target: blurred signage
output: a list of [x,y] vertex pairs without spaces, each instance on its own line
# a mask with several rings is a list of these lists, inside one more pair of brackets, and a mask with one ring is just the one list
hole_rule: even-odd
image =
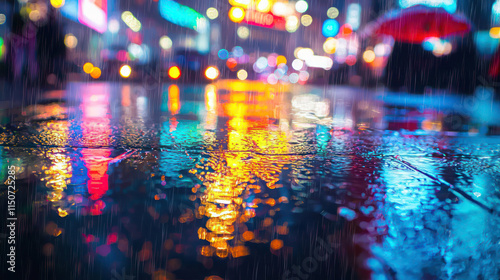
[[79,0],[78,18],[79,22],[101,33],[105,32],[107,29],[107,0]]
[[357,3],[353,3],[348,6],[347,10],[346,23],[349,24],[354,31],[358,29],[360,27],[361,19],[361,5]]
[[500,0],[497,0],[492,6],[492,22],[493,26],[497,26],[500,25]]
[[187,6],[179,4],[175,1],[171,0],[159,0],[159,6],[160,15],[166,20],[172,23],[177,25],[195,30],[201,33],[207,32],[209,29],[209,23],[207,19],[202,15],[195,10]]
[[244,22],[253,25],[268,28],[272,28],[280,30],[285,30],[286,23],[286,19],[283,17],[275,15],[271,13],[265,13],[253,10],[247,10]]
[[431,7],[441,7],[443,8],[450,13],[454,13],[457,9],[457,5],[456,0],[399,0],[400,7],[403,8],[407,8],[416,5],[423,5]]

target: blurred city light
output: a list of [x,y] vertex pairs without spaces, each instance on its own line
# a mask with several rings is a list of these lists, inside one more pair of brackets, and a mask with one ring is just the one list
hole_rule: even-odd
[[122,67],[121,65],[119,72],[121,77],[126,78],[130,77],[132,71],[130,66],[128,65],[123,65]]
[[238,23],[242,21],[245,17],[245,12],[242,8],[238,7],[232,7],[229,11],[229,17],[231,21]]
[[92,71],[90,72],[90,76],[95,79],[98,79],[101,75],[101,69],[97,67],[93,67]]
[[172,0],[159,0],[159,6],[160,14],[164,19],[177,25],[195,30],[203,33],[207,31],[208,24],[206,18],[202,15],[193,9],[187,6],[182,5]]
[[491,38],[499,39],[500,37],[500,27],[494,27],[490,29],[489,34]]
[[176,66],[173,66],[169,68],[168,72],[168,76],[172,79],[178,79],[181,75],[181,73],[180,68]]
[[331,37],[326,39],[323,45],[323,49],[327,54],[331,54],[335,53],[337,46],[337,41],[335,38],[331,38]]
[[294,59],[292,63],[292,68],[297,71],[303,70],[302,69],[304,65],[304,62],[302,60],[298,59]]
[[247,39],[250,35],[250,30],[245,26],[240,26],[239,28],[238,26],[237,33],[238,37],[242,39]]
[[94,0],[79,0],[78,17],[78,21],[83,24],[101,33],[105,32],[107,29],[107,0],[96,1]]
[[431,7],[441,7],[443,8],[450,13],[454,13],[457,9],[457,5],[456,0],[399,0],[399,4],[401,8],[406,8],[417,5],[423,5]]
[[353,32],[353,30],[350,24],[346,23],[347,24],[342,25],[339,30],[340,36],[346,37],[351,35]]
[[280,55],[280,57],[279,55],[276,59],[276,65],[285,64],[287,63],[287,60],[285,56]]
[[366,50],[363,54],[363,58],[366,63],[371,63],[375,60],[376,56],[374,51],[370,49]]
[[301,22],[303,26],[307,26],[306,27],[311,25],[312,24],[313,18],[309,15],[306,14],[301,16]]
[[257,8],[257,11],[264,13],[266,13],[270,11],[272,7],[273,1],[274,0],[258,0],[256,8]]
[[329,19],[324,21],[322,28],[322,32],[323,36],[328,37],[334,37],[338,34],[339,30],[340,27],[338,22],[334,19]]
[[246,80],[248,76],[248,74],[246,70],[242,69],[241,69],[237,72],[237,76],[239,80]]
[[327,15],[330,19],[334,19],[338,17],[339,13],[339,10],[335,7],[330,7],[327,11]]
[[251,5],[252,1],[253,0],[229,0],[229,3],[233,6],[239,6],[244,8],[248,8]]
[[0,25],[4,24],[6,22],[6,18],[5,14],[0,13]]
[[306,60],[314,55],[314,51],[310,48],[301,48],[297,53],[297,58],[301,59],[302,60]]
[[159,43],[160,47],[164,50],[167,50],[171,48],[173,44],[172,40],[167,36],[165,35],[161,37],[160,38]]
[[288,32],[292,33],[296,31],[298,29],[299,25],[299,20],[297,16],[293,15],[291,16],[286,17],[286,23],[285,27]]
[[275,2],[272,8],[272,13],[277,16],[287,16],[292,14],[295,13],[295,7],[292,5],[288,3],[280,2]]
[[308,67],[315,68],[322,68],[325,70],[330,70],[333,65],[333,61],[330,57],[322,56],[318,56],[314,55],[309,57],[306,59],[306,64]]
[[205,71],[205,77],[211,80],[218,78],[219,74],[219,70],[214,66],[209,66]]
[[236,59],[232,58],[229,58],[226,62],[226,66],[231,69],[236,67],[238,63],[237,63]]
[[422,43],[422,48],[423,46],[424,50],[430,51],[437,57],[450,54],[452,50],[452,46],[450,42],[441,39],[436,37],[432,37],[427,39]]
[[229,56],[229,52],[225,49],[220,49],[218,52],[218,56],[219,58],[224,60],[228,58]]
[[207,9],[206,14],[209,19],[213,19],[212,20],[217,18],[219,14],[217,9],[213,7],[211,7]]
[[118,32],[120,28],[120,24],[118,20],[116,19],[111,19],[108,24],[108,31],[112,33],[116,33]]
[[90,74],[92,71],[94,67],[92,63],[88,62],[84,64],[83,67],[83,71],[88,74]]
[[361,19],[361,5],[357,3],[353,3],[349,5],[347,9],[346,21],[346,25],[347,24],[351,26],[352,30],[356,30],[360,27]]
[[142,25],[141,24],[139,20],[129,11],[126,11],[122,13],[121,18],[124,22],[132,31],[136,32],[140,31]]
[[72,49],[76,47],[78,42],[77,38],[73,35],[73,34],[69,33],[65,35],[64,39],[64,43],[68,48]]
[[494,2],[492,6],[492,16],[491,14],[492,19],[491,20],[493,25],[499,25],[500,23],[500,0],[498,0]]
[[308,4],[307,2],[303,0],[300,0],[296,2],[295,7],[296,11],[300,13],[302,13],[306,12],[308,8]]
[[65,0],[50,0],[51,5],[55,8],[56,8],[56,9],[61,7],[65,4]]

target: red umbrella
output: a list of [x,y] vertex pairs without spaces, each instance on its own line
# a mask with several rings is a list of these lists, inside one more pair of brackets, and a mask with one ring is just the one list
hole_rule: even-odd
[[437,8],[418,5],[405,9],[390,13],[380,19],[378,25],[375,30],[375,34],[382,35],[390,35],[397,41],[412,43],[422,43],[426,38],[433,37],[444,37],[452,35],[463,35],[467,33],[471,30],[471,25],[466,18],[458,15],[451,14],[441,7]]

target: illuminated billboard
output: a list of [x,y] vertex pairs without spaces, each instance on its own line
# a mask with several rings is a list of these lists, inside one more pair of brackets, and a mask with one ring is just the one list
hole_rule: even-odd
[[79,0],[78,13],[78,21],[83,24],[101,33],[105,32],[107,29],[107,12],[108,14],[107,5],[107,0]]

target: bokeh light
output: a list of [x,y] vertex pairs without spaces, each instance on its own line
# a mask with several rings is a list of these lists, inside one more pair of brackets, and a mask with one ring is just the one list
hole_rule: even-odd
[[226,62],[226,66],[231,69],[237,66],[238,63],[237,63],[236,59],[232,58],[229,58]]
[[323,23],[322,32],[323,36],[328,37],[333,37],[337,35],[340,27],[338,22],[334,19],[328,19]]
[[287,63],[287,60],[285,56],[280,55],[280,57],[279,55],[276,59],[276,65],[285,64]]
[[308,3],[306,1],[302,0],[298,1],[297,1],[295,5],[295,8],[297,12],[302,13],[306,12],[308,8]]
[[339,13],[339,10],[335,7],[330,7],[327,11],[327,15],[330,19],[334,19],[338,17]]
[[299,25],[299,20],[296,16],[292,15],[293,16],[288,16],[286,19],[286,23],[285,27],[288,32],[292,33],[296,31],[298,29]]
[[242,39],[246,39],[248,38],[250,34],[250,29],[245,26],[240,26],[239,28],[238,26],[237,33],[238,37]]
[[304,64],[304,62],[302,60],[298,59],[294,59],[292,63],[292,68],[297,71],[299,71],[303,68]]
[[376,56],[375,52],[373,50],[369,49],[363,53],[363,60],[367,63],[371,63],[375,60]]
[[64,43],[68,48],[72,49],[76,47],[78,42],[77,38],[73,35],[73,34],[69,33],[65,35],[64,39]]
[[237,76],[239,80],[246,80],[248,76],[248,74],[246,70],[242,69],[241,69],[237,72]]
[[219,14],[217,9],[213,7],[211,7],[207,9],[206,14],[209,19],[213,19],[212,20],[217,18]]
[[331,37],[326,39],[323,45],[323,49],[327,54],[331,54],[335,53],[337,46],[337,41],[335,38],[331,38]]
[[217,78],[218,78],[219,74],[219,70],[214,66],[209,66],[205,71],[205,77],[208,79],[213,80]]
[[160,47],[164,50],[167,50],[171,48],[173,44],[172,40],[167,36],[162,36],[159,41],[159,43]]
[[0,13],[0,25],[4,24],[6,22],[6,18],[5,14]]
[[121,77],[126,78],[130,77],[132,70],[130,66],[128,65],[124,65],[120,67],[119,72]]
[[180,68],[176,66],[173,66],[169,68],[168,72],[168,76],[172,79],[178,79],[181,75],[181,73]]
[[220,49],[218,52],[218,56],[219,58],[224,60],[228,58],[229,56],[229,52],[225,49]]
[[498,39],[500,39],[500,27],[494,27],[490,29],[489,33],[491,38]]
[[90,72],[90,76],[95,79],[97,79],[101,76],[101,72],[100,68],[96,67],[93,67],[92,71]]
[[129,11],[126,11],[122,13],[121,18],[124,22],[132,31],[136,32],[140,31],[140,30],[142,26],[139,20]]
[[114,19],[110,19],[108,25],[108,31],[112,33],[116,33],[118,32],[120,28],[120,24],[118,20]]
[[65,4],[65,0],[50,0],[51,5],[55,8],[58,9],[56,8],[60,8]]
[[88,62],[84,64],[83,67],[83,71],[88,74],[90,74],[91,73],[93,68],[94,68],[93,64],[89,62]]
[[302,15],[301,20],[302,25],[307,27],[308,25],[309,27],[312,23],[313,19],[310,15],[306,14],[304,15]]
[[272,0],[258,0],[256,5],[257,11],[264,13],[268,13],[271,10],[273,2]]
[[232,7],[229,11],[229,17],[231,21],[238,23],[242,21],[245,17],[245,12],[242,8],[238,7]]

